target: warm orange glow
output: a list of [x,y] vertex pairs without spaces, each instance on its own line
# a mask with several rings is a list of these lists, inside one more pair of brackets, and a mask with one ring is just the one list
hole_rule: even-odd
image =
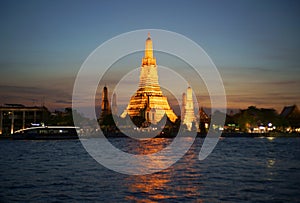
[[[158,173],[146,175],[132,176],[127,176],[126,181],[129,193],[125,198],[128,200],[135,202],[166,202],[171,199],[175,199],[179,197],[178,194],[184,195],[186,198],[191,197],[196,198],[194,197],[201,198],[201,188],[189,185],[188,182],[192,180],[199,180],[201,175],[194,166],[197,159],[194,158],[194,154],[190,154],[185,158],[191,160],[183,165],[178,164],[178,165],[170,167]],[[185,174],[188,180],[185,185],[175,185],[172,183],[174,176],[175,171],[184,171],[188,168],[189,170],[188,174]],[[169,139],[151,139],[152,143],[144,145],[146,149],[147,153],[153,153],[157,151],[157,146],[164,146]],[[155,162],[155,165],[149,165],[150,163],[153,164],[154,162],[147,163],[143,162],[142,164],[147,168],[154,168],[158,165],[164,165],[164,163]],[[158,192],[161,191],[176,191],[178,192],[162,193]],[[144,149],[140,148],[134,148],[142,151],[138,152],[144,154]],[[137,193],[145,194],[145,196],[136,196]],[[202,199],[197,199],[197,202],[202,202]]]
[[183,121],[183,125],[184,124],[186,125],[188,130],[191,131],[192,127],[192,123],[195,121],[194,108],[193,102],[192,91],[191,87],[188,87],[186,95],[184,101],[185,104],[184,107]]
[[145,48],[145,54],[143,60],[142,58],[142,63],[140,75],[140,81],[139,88],[135,94],[131,98],[126,110],[122,113],[121,117],[125,117],[128,113],[131,117],[136,116],[144,116],[147,121],[155,124],[160,121],[165,114],[169,117],[169,118],[173,123],[178,118],[170,107],[166,97],[163,95],[158,82],[158,76],[157,69],[156,60],[153,56],[153,48],[152,41],[149,33],[146,41]]

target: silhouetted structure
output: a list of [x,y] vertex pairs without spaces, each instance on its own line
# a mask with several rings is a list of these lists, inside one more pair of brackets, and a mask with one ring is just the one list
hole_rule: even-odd
[[206,133],[209,127],[210,122],[210,118],[209,117],[205,112],[202,106],[199,110],[199,127],[200,133]]
[[112,114],[114,115],[118,115],[117,100],[116,96],[117,98],[116,93],[114,93],[112,97]]
[[275,109],[261,108],[257,108],[254,106],[249,106],[247,109],[241,110],[238,114],[234,115],[235,119],[239,126],[239,131],[253,133],[253,132],[258,133],[262,133],[275,130],[274,129],[274,125],[276,127],[281,126],[281,121],[278,114]]
[[186,100],[186,93],[183,93],[182,95],[182,99],[181,114],[181,120],[183,121],[185,116],[185,112]]
[[[76,113],[74,112],[73,112],[72,108],[68,107],[63,110],[65,111],[54,110],[56,111],[52,112],[46,124],[48,125],[61,126],[74,126],[73,117],[73,113]],[[76,114],[77,118],[79,118],[79,116],[80,115]]]
[[108,89],[105,85],[102,92],[102,100],[101,107],[100,122],[101,123],[105,117],[111,114],[111,111],[109,103],[108,94]]
[[300,111],[296,105],[291,105],[293,106],[288,106],[284,107],[280,115],[282,117],[285,119],[286,119],[287,123],[288,126],[285,127],[290,127],[292,132],[293,131],[300,127]]
[[17,130],[23,129],[31,126],[31,124],[39,123],[43,123],[47,121],[48,118],[50,113],[47,108],[43,106],[41,107],[27,107],[21,104],[5,104],[5,106],[0,106],[0,134],[12,134]]

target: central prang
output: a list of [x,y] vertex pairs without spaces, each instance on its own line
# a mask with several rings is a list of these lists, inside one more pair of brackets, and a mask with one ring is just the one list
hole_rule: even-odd
[[136,92],[131,98],[129,103],[127,107],[122,114],[121,117],[125,118],[127,114],[132,118],[135,117],[140,117],[145,118],[146,122],[156,124],[166,115],[170,120],[170,121],[175,122],[177,118],[176,114],[174,113],[169,104],[166,96],[163,95],[158,81],[158,76],[157,69],[156,60],[153,55],[153,45],[152,40],[149,33],[145,43],[145,53],[143,58],[141,67],[140,76],[139,88]]

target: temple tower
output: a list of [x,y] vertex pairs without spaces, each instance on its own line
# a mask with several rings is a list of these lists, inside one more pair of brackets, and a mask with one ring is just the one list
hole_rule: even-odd
[[187,89],[185,105],[185,110],[183,124],[185,124],[186,125],[188,130],[191,131],[192,127],[192,124],[195,120],[194,109],[193,102],[192,91],[191,87],[188,87]]
[[210,121],[209,117],[205,112],[202,106],[199,110],[199,129],[201,133],[206,133],[208,130]]
[[100,120],[101,120],[106,116],[112,113],[111,112],[111,111],[109,103],[108,94],[108,90],[106,86],[105,85],[102,92],[102,96],[101,111]]
[[184,121],[185,113],[186,99],[186,95],[184,92],[182,95],[182,99],[181,114],[181,121]]
[[[177,117],[173,111],[170,107],[168,102],[167,97],[163,96],[158,80],[158,77],[156,60],[153,54],[153,45],[152,40],[148,32],[148,37],[146,40],[145,45],[144,58],[143,56],[140,72],[140,77],[139,88],[136,92],[131,98],[126,110],[122,113],[121,117],[125,117],[128,113],[130,117],[137,116],[143,116],[147,122],[154,123],[154,124],[160,121],[165,114],[166,114],[171,121],[174,122],[176,121]],[[143,114],[145,111],[145,115]]]
[[113,115],[117,115],[118,113],[117,105],[116,98],[116,93],[114,93],[112,97],[112,113]]

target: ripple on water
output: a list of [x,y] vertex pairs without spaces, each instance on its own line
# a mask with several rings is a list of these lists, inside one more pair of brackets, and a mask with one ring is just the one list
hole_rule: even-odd
[[[222,139],[209,157],[202,162],[197,159],[203,139],[197,138],[191,149],[184,157],[171,167],[160,172],[148,175],[138,176],[130,176],[116,173],[107,169],[100,165],[88,155],[78,140],[66,141],[20,141],[0,140],[0,202],[18,201],[23,202],[61,202],[65,201],[72,202],[136,202],[225,202],[297,202],[300,198],[299,192],[300,162],[300,139],[293,138],[283,139],[276,138],[272,140],[264,139],[240,138],[228,138]],[[170,143],[171,139],[157,139],[143,149],[141,145],[136,148],[136,143],[124,138],[110,139],[116,146],[120,146],[130,151],[148,153],[156,147],[164,147]]]

